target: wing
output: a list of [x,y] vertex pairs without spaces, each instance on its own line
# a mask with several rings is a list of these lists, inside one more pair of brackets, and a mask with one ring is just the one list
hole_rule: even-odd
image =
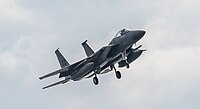
[[118,45],[107,45],[109,46],[105,46],[103,47],[94,54],[94,55],[98,57],[98,59],[100,59],[104,61],[107,59],[108,55],[109,54],[111,49],[117,46]]
[[[109,46],[105,46],[103,47],[94,54],[93,56],[96,56],[98,58],[96,59],[101,59],[102,63],[104,61],[105,62],[107,58],[107,56],[112,48],[118,46],[116,45],[107,45]],[[112,70],[108,68],[109,66],[101,70],[98,74],[104,74],[109,72],[112,71]],[[91,73],[93,74],[88,75],[85,77],[86,79],[94,76],[95,74],[96,73]],[[106,65],[106,62],[103,66],[103,64],[98,67],[102,67]],[[99,60],[97,60],[99,61],[101,60]]]
[[110,46],[106,46],[102,48],[102,55],[101,53],[100,58],[104,59],[108,57],[107,56],[112,47],[114,47],[114,45],[108,45]]
[[88,58],[84,59],[75,63],[68,66],[64,67],[60,69],[50,73],[40,77],[38,78],[41,80],[45,78],[47,78],[55,75],[60,74],[59,78],[62,77],[70,75],[72,72],[73,74],[73,69],[82,62],[86,60]]

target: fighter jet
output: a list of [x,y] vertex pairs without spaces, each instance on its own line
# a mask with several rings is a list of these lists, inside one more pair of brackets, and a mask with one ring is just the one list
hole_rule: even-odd
[[87,40],[82,43],[82,45],[86,53],[87,57],[81,60],[70,65],[69,63],[60,52],[58,48],[55,52],[59,62],[61,69],[59,69],[53,72],[43,76],[39,78],[40,80],[45,78],[59,74],[59,78],[65,77],[64,78],[64,80],[62,80],[53,84],[43,87],[43,89],[60,84],[63,84],[68,82],[69,80],[78,81],[85,78],[89,78],[94,76],[93,81],[96,86],[98,84],[98,80],[97,75],[100,74],[104,74],[109,72],[113,70],[114,68],[116,75],[116,76],[119,80],[121,77],[121,72],[117,71],[114,65],[117,63],[120,65],[117,67],[125,67],[129,68],[129,64],[135,60],[141,55],[144,50],[140,50],[138,49],[142,46],[141,45],[134,49],[131,47],[144,36],[145,32],[146,31],[140,30],[134,30],[132,31],[127,29],[123,29],[118,32],[108,45],[103,47],[96,52],[95,53],[87,43]]

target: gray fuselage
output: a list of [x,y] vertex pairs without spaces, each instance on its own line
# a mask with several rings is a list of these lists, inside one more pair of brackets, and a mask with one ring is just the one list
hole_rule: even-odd
[[[97,70],[97,73],[101,73],[99,72],[101,71],[107,67],[108,67],[115,64],[116,63],[122,60],[122,56],[121,55],[126,52],[129,48],[131,48],[133,44],[134,44],[138,41],[144,36],[145,32],[146,31],[140,30],[137,30],[133,31],[128,31],[126,34],[115,37],[114,37],[108,45],[112,46],[113,44],[114,46],[109,52],[107,56],[102,59],[95,59],[93,58],[98,57],[100,56],[95,56],[90,60],[92,61],[96,60],[95,64],[93,68],[90,72],[91,73],[93,71]],[[126,56],[127,56],[129,52],[127,52]],[[85,74],[88,75],[90,74]],[[101,55],[100,53],[99,55]]]

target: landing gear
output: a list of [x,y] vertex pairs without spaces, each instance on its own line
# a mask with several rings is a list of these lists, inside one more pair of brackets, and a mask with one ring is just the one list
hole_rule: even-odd
[[121,77],[121,74],[118,70],[116,73],[117,80],[118,79],[122,78]]
[[130,67],[128,63],[126,63],[126,67],[129,68]]
[[115,72],[117,79],[120,79],[121,78],[121,74],[119,70],[118,72],[114,66],[111,66],[111,68],[113,68]]
[[98,85],[98,81],[99,83],[97,76],[95,74],[95,77],[93,79],[94,84],[97,85]]
[[122,59],[125,63],[127,68],[131,67],[129,65],[129,64],[126,59],[126,52],[122,53]]

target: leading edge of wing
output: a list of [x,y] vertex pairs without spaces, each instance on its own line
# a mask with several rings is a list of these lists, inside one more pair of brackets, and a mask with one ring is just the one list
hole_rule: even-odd
[[94,55],[97,54],[95,55],[100,54],[102,54],[99,56],[107,56],[107,55],[110,51],[111,49],[118,46],[117,44],[113,45],[108,45],[103,47],[94,54]]

